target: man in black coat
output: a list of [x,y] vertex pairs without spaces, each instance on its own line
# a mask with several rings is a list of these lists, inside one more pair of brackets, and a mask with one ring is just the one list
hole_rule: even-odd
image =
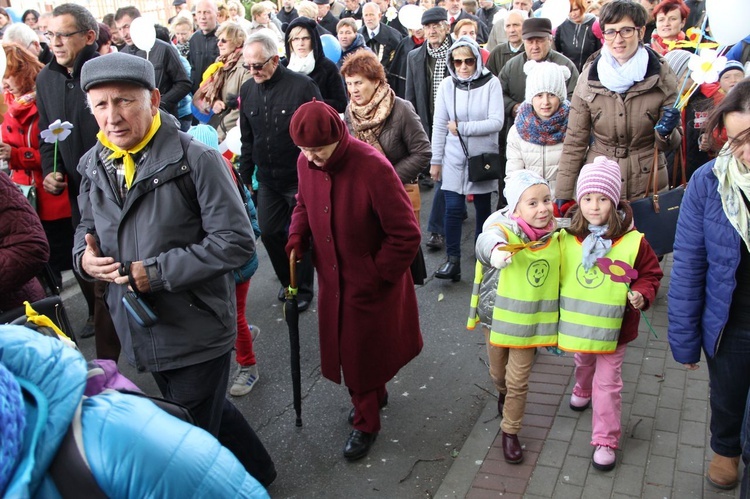
[[189,43],[189,53],[188,58],[191,68],[192,91],[196,93],[202,80],[202,76],[208,66],[214,62],[219,55],[218,44],[218,40],[215,34],[217,27],[217,8],[215,3],[211,0],[201,0],[196,6],[196,20],[199,28],[191,37]]
[[298,12],[294,6],[294,0],[283,0],[281,9],[276,15],[277,19],[282,23],[282,29],[285,33],[288,24],[299,16]]
[[[282,285],[278,298],[283,301],[283,291],[290,283],[289,264],[285,250],[291,218],[298,186],[297,169],[298,148],[294,144],[289,133],[289,124],[294,113],[298,107],[314,98],[323,101],[321,93],[313,80],[305,75],[289,70],[279,63],[277,41],[262,30],[249,36],[243,50],[244,63],[249,67],[252,78],[241,86],[241,106],[240,123],[241,137],[240,173],[245,184],[252,192],[252,177],[257,165],[257,178],[259,185],[257,196],[258,220],[262,234],[262,240],[270,258],[274,270]],[[311,258],[308,251],[298,267],[298,308],[305,311],[312,301],[314,276]]]
[[324,28],[335,36],[337,31],[336,29],[339,19],[330,12],[330,0],[314,0],[314,2],[318,8],[318,16],[316,20],[320,26]]
[[362,5],[359,0],[344,0],[346,8],[341,14],[340,19],[348,18],[352,18],[356,20],[362,20]]
[[378,57],[386,72],[390,79],[389,70],[396,50],[402,38],[398,31],[380,22],[379,9],[376,4],[370,2],[363,5],[363,25],[358,32],[363,35],[365,43]]
[[500,9],[495,5],[493,0],[479,0],[479,5],[480,7],[477,11],[476,16],[481,22],[485,27],[487,34],[491,31],[494,24],[493,21],[494,17]]
[[408,31],[400,22],[396,8],[392,6],[390,0],[372,0],[380,9],[381,17],[380,22],[398,31],[403,36],[408,36]]

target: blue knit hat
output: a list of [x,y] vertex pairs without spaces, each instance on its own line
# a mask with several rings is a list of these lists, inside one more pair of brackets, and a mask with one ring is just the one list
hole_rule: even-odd
[[218,132],[213,127],[204,124],[200,124],[191,127],[187,132],[197,140],[210,147],[216,150],[219,150]]
[[26,424],[25,410],[21,389],[15,377],[4,365],[0,362],[0,442],[3,442],[0,446],[0,496],[2,496],[12,477],[22,450],[24,428]]

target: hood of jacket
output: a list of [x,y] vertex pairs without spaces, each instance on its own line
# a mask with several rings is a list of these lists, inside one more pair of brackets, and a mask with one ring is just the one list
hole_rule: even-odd
[[311,39],[312,49],[316,62],[325,56],[319,34],[316,28],[317,22],[312,19],[304,17],[299,17],[290,22],[285,33],[284,43],[287,62],[291,56],[290,34],[295,27],[302,27],[307,31]]
[[[462,36],[452,44],[448,51],[447,68],[457,85],[464,83],[472,82],[491,74],[488,69],[484,66],[479,47],[475,41],[467,36]],[[452,60],[450,56],[453,51],[462,47],[468,47],[472,52],[476,60],[475,72],[470,78],[464,79],[457,76]]]
[[363,35],[359,33],[357,33],[356,37],[348,48],[342,51],[342,59],[346,55],[351,53],[363,47],[366,47],[365,41]]

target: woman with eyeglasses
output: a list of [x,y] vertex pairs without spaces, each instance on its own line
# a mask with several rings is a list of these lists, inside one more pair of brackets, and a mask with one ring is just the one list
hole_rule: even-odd
[[38,25],[39,16],[39,12],[33,9],[27,9],[22,15],[22,22],[24,23],[34,30],[36,30]]
[[344,85],[336,64],[325,56],[320,37],[316,28],[317,24],[315,20],[305,17],[299,17],[288,24],[285,36],[285,43],[286,57],[280,62],[290,70],[307,75],[316,83],[325,102],[331,106],[339,113],[343,113],[346,109],[347,101]]
[[432,154],[430,174],[434,180],[441,180],[445,198],[445,237],[447,260],[435,273],[435,278],[459,281],[461,277],[461,228],[465,210],[465,199],[468,194],[473,194],[476,214],[475,229],[475,239],[481,233],[483,224],[491,212],[491,195],[498,187],[497,180],[470,182],[468,176],[468,157],[489,153],[497,153],[499,149],[499,132],[503,129],[504,109],[500,81],[483,65],[478,44],[468,36],[462,36],[448,50],[447,68],[451,77],[442,81],[436,94],[432,136]]
[[239,24],[228,21],[219,26],[216,32],[219,55],[215,63],[210,66],[203,75],[203,81],[193,98],[193,104],[197,110],[205,115],[209,115],[208,124],[216,128],[219,135],[219,142],[223,141],[228,131],[236,126],[239,115],[238,98],[242,84],[250,78],[250,73],[242,64],[242,50],[246,37],[246,33]]
[[650,47],[655,50],[658,54],[663,56],[670,51],[676,48],[673,44],[686,39],[686,34],[682,31],[685,26],[690,10],[683,0],[664,0],[657,5],[653,11],[653,15],[656,23],[656,30],[652,34],[650,42]]
[[558,172],[556,190],[557,204],[561,205],[573,198],[575,183],[582,166],[593,161],[596,156],[605,156],[619,163],[623,181],[622,196],[629,201],[644,197],[654,159],[654,147],[658,149],[658,182],[660,190],[666,188],[668,183],[665,152],[676,149],[681,143],[680,113],[672,107],[677,95],[677,79],[664,59],[643,44],[642,38],[648,14],[640,4],[626,0],[615,0],[602,7],[599,18],[604,38],[603,48],[593,61],[585,66],[574,91],[562,156]]

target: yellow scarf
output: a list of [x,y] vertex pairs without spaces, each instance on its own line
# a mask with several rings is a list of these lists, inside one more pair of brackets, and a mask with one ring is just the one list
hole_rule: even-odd
[[123,163],[125,175],[125,180],[127,188],[129,189],[134,179],[136,167],[132,155],[137,153],[147,145],[161,126],[160,114],[157,112],[153,119],[152,123],[148,132],[141,142],[137,144],[132,148],[128,150],[124,150],[113,144],[107,139],[102,131],[97,133],[97,138],[103,146],[114,152],[107,158],[109,160],[123,158]]

